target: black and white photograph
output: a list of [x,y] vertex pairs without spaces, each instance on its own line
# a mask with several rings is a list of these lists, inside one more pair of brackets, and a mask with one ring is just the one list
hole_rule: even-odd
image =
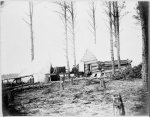
[[1,116],[82,116],[86,117],[115,116],[149,116],[149,90],[148,86],[149,78],[149,69],[148,65],[149,55],[149,9],[150,1],[125,0],[123,1],[93,0],[0,0],[0,53],[1,99]]

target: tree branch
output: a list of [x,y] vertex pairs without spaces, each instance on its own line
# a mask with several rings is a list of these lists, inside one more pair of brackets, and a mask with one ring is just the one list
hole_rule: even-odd
[[23,18],[22,19],[23,21],[30,26],[31,24]]

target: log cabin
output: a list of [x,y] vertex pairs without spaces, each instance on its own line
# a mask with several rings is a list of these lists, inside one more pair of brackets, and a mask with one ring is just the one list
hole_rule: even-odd
[[[83,62],[84,66],[84,73],[87,74],[90,72],[91,74],[95,74],[100,73],[103,71],[103,72],[106,76],[110,76],[111,74],[112,66],[111,61],[99,61],[95,54],[89,49],[87,49],[82,59],[81,58],[81,62]],[[120,61],[121,65],[121,69],[123,69],[127,67],[131,67],[131,64],[132,60],[128,60],[128,59],[126,60],[122,60]],[[115,71],[118,71],[118,64],[117,62],[119,61],[115,60],[114,62],[115,66]]]

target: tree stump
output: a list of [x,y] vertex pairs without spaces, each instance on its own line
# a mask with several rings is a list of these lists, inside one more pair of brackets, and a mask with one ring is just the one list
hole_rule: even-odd
[[106,87],[104,79],[100,79],[100,87],[105,89]]
[[114,94],[112,98],[113,98],[113,110],[114,116],[118,116],[125,115],[125,111],[124,106],[121,95],[119,94]]
[[63,73],[63,77],[60,77],[60,90],[64,90],[64,86],[65,76]]

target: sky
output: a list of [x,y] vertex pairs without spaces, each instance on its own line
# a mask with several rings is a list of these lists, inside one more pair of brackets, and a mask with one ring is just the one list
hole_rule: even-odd
[[[19,73],[30,66],[31,60],[31,48],[30,29],[27,23],[24,22],[24,20],[29,21],[28,13],[29,13],[29,5],[27,1],[7,1],[3,8],[1,10],[1,69],[2,73]],[[38,1],[38,0],[34,2],[34,7],[33,26],[34,34],[35,56],[35,60],[38,64],[37,67],[38,67],[50,64],[54,66],[66,66],[65,51],[65,45],[64,26],[61,20],[59,14],[55,11],[61,11],[59,6],[50,1]],[[121,59],[129,59],[133,61],[132,66],[138,65],[142,60],[141,54],[142,50],[142,44],[140,24],[136,25],[137,21],[133,17],[134,14],[136,14],[135,9],[136,5],[136,1],[130,1],[126,2],[126,7],[123,12],[128,11],[129,13],[123,17],[120,21],[120,53]],[[76,45],[77,63],[79,63],[85,52],[87,48],[93,46],[94,42],[94,38],[92,34],[89,29],[90,27],[89,23],[90,17],[89,18],[90,7],[90,3],[85,1],[77,1],[75,4],[76,15],[75,32]],[[97,58],[101,61],[111,60],[110,53],[110,40],[109,42],[110,37],[109,30],[108,26],[109,26],[108,18],[104,11],[106,8],[101,1],[96,1],[96,12],[97,34],[96,36],[97,40],[97,48],[101,58]],[[72,40],[69,32],[69,53],[70,67],[74,66],[73,65]],[[117,59],[116,48],[114,48],[115,59]]]

